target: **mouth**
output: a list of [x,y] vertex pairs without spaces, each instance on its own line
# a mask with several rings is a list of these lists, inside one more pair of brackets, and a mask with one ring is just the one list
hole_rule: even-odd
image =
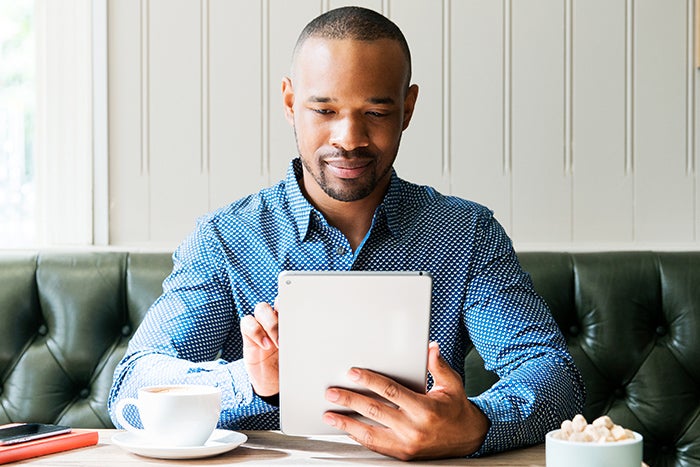
[[332,174],[339,178],[346,179],[351,179],[358,178],[367,171],[373,162],[373,159],[357,158],[346,159],[348,158],[344,158],[340,159],[328,159],[324,161]]

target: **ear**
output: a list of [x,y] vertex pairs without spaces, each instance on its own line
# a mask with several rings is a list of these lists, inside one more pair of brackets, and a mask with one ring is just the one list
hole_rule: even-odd
[[290,77],[285,77],[282,81],[282,97],[285,116],[290,125],[294,126],[294,111],[293,107],[294,103],[294,93],[292,83]]
[[404,130],[408,127],[412,117],[418,95],[419,90],[418,85],[414,84],[408,88],[404,102],[404,114],[403,119],[402,130]]

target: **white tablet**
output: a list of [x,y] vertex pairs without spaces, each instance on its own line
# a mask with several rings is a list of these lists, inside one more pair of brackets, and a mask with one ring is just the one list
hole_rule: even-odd
[[361,389],[345,376],[352,366],[371,369],[385,375],[418,392],[425,392],[432,286],[432,276],[426,272],[380,272],[352,271],[335,272],[285,271],[279,274],[279,287],[276,305],[279,315],[279,340],[280,416],[281,428],[286,434],[303,435],[338,434],[338,430],[323,423],[322,416],[327,410],[347,413],[347,409],[326,401],[325,390],[332,386],[353,389]]

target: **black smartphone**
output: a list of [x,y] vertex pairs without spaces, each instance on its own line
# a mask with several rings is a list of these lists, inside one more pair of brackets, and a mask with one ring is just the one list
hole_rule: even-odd
[[14,444],[57,435],[67,433],[71,431],[71,427],[51,424],[31,423],[23,424],[0,428],[0,446]]

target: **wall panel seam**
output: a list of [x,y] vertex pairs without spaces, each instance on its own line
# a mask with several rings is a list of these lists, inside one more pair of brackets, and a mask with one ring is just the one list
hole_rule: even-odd
[[573,171],[573,155],[572,151],[573,133],[573,52],[573,23],[572,0],[566,0],[564,7],[564,102],[564,165],[564,175],[567,176],[571,175]]
[[261,34],[260,67],[261,65],[260,75],[262,79],[261,93],[260,97],[261,101],[261,144],[260,167],[260,175],[263,177],[268,177],[267,183],[269,183],[270,167],[270,68],[269,64],[270,56],[270,39],[269,35],[270,9],[269,0],[261,0],[261,7],[260,28]]
[[626,9],[625,28],[625,86],[626,90],[625,97],[625,153],[624,164],[625,175],[632,175],[634,168],[634,55],[635,51],[634,44],[634,4],[633,0],[626,0],[625,11]]
[[502,79],[503,85],[503,143],[502,166],[504,175],[510,174],[512,158],[512,131],[511,127],[512,121],[512,71],[511,67],[512,63],[512,0],[503,0],[503,75]]
[[573,57],[574,53],[573,40],[573,0],[566,0],[564,7],[564,120],[564,178],[568,177],[570,182],[569,201],[569,241],[574,242],[575,234],[574,210],[575,206],[574,199],[574,188],[575,180],[573,176],[574,168],[573,139],[573,88],[574,84],[573,71]]
[[507,178],[506,183],[509,189],[508,218],[508,223],[510,227],[512,238],[515,234],[514,215],[514,200],[513,177],[511,172],[512,164],[512,0],[503,0],[503,12],[502,25],[503,29],[502,86],[502,120],[502,174]]
[[637,207],[636,180],[634,176],[634,74],[634,54],[635,50],[634,43],[634,5],[633,0],[625,0],[625,108],[624,125],[625,129],[624,142],[624,165],[623,169],[625,177],[631,177],[632,203],[631,209],[632,227],[632,243],[636,242],[637,238]]
[[146,228],[146,236],[148,241],[153,240],[152,235],[151,185],[150,180],[150,42],[149,38],[150,30],[150,0],[141,0],[140,7],[140,47],[141,59],[140,82],[140,140],[141,145],[140,164],[140,175],[146,177],[146,193],[147,199],[145,203],[146,217],[148,220]]
[[141,0],[140,19],[140,39],[141,65],[140,82],[141,86],[140,93],[141,127],[140,137],[141,143],[140,166],[140,175],[147,175],[149,171],[150,161],[150,140],[149,136],[150,108],[149,102],[150,72],[150,68],[149,63],[150,59],[149,34],[149,0]]
[[695,43],[694,4],[695,0],[687,0],[687,30],[686,34],[687,42],[686,87],[687,91],[686,100],[686,175],[693,176],[695,171],[694,148],[695,107],[694,66],[694,56],[695,52],[694,47]]
[[[443,75],[442,98],[443,103],[442,124],[442,142],[443,176],[449,176],[451,172],[451,108],[450,104],[451,88],[451,22],[451,7],[450,0],[443,0],[442,4],[443,16],[442,58],[443,64],[442,71]],[[451,192],[451,183],[450,181],[449,192]]]
[[695,136],[696,120],[696,96],[695,77],[697,64],[695,58],[698,51],[698,33],[697,29],[698,25],[698,0],[687,0],[687,75],[686,73],[687,87],[686,104],[687,108],[686,121],[686,148],[687,154],[686,169],[687,175],[693,178],[692,191],[693,191],[692,204],[692,211],[695,217],[693,224],[693,240],[697,242],[698,226],[697,195],[697,181],[695,175],[695,146],[696,140]]
[[[209,64],[209,0],[200,0],[200,18],[201,22],[200,39],[200,170],[201,174],[209,174],[210,156],[209,152],[210,132],[209,128],[210,108],[209,77],[210,73]],[[210,199],[210,192],[208,196]]]

